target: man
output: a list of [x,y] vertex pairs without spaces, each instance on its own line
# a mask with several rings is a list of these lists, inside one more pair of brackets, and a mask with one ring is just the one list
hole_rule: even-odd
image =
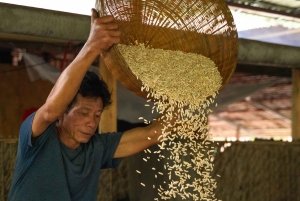
[[107,50],[111,46],[120,42],[120,31],[112,16],[107,16],[99,18],[96,10],[92,9],[90,34],[88,39],[81,51],[71,64],[63,71],[50,93],[45,103],[34,113],[27,118],[23,123],[20,130],[19,144],[15,172],[8,199],[10,201],[89,201],[96,200],[98,188],[98,181],[101,168],[117,167],[121,158],[132,155],[158,142],[158,137],[161,133],[162,125],[158,120],[146,127],[137,128],[121,133],[100,134],[96,133],[103,109],[110,104],[110,96],[105,83],[94,74],[87,71],[96,57]]

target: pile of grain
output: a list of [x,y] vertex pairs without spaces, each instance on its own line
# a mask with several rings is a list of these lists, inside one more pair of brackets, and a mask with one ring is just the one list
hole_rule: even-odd
[[[143,85],[141,90],[147,92],[149,100],[155,100],[152,110],[165,115],[160,118],[163,122],[163,133],[160,137],[162,141],[158,146],[162,149],[169,151],[169,155],[167,159],[158,151],[159,158],[169,161],[164,166],[167,172],[168,183],[167,188],[161,186],[157,187],[158,194],[162,200],[167,200],[173,197],[179,196],[183,199],[204,200],[215,200],[214,191],[216,184],[210,173],[214,169],[210,159],[213,153],[213,148],[210,140],[209,127],[207,123],[208,113],[212,112],[208,107],[213,103],[217,93],[222,84],[222,79],[215,64],[210,59],[198,54],[158,49],[147,48],[142,44],[132,46],[120,45],[117,46],[131,71],[142,81]],[[187,155],[191,156],[190,162],[182,158]],[[171,125],[170,120],[175,117],[176,120]],[[195,173],[198,177],[192,177]],[[149,123],[148,119],[143,121]],[[159,171],[158,174],[164,174]]]

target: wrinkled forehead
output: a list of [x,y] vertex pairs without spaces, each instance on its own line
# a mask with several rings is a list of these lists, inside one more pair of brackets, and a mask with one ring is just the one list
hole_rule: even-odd
[[101,97],[83,97],[82,95],[78,94],[77,93],[76,99],[72,107],[72,108],[83,109],[81,110],[98,111],[102,111],[103,109],[103,102]]

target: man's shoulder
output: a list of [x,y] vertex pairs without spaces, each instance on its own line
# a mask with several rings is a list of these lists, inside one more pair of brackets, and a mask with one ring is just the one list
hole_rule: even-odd
[[48,140],[50,135],[51,136],[55,137],[54,135],[56,134],[55,127],[56,122],[51,123],[43,133],[37,137],[33,138],[32,135],[32,123],[35,113],[36,112],[34,112],[26,118],[26,119],[22,124],[20,128],[19,139],[19,144],[20,144],[19,148],[21,149],[22,156],[30,156],[27,154],[30,154],[32,149],[33,150],[47,143],[47,138]]
[[[36,112],[34,112],[28,116],[22,123],[20,128],[20,132],[25,131],[30,131],[31,133],[32,129],[32,123],[35,116]],[[52,132],[53,130],[54,128],[55,130],[56,121],[52,123],[46,128],[47,129],[43,132]]]
[[31,130],[32,123],[35,115],[37,113],[35,112],[34,112],[28,116],[22,123],[20,129],[20,131],[26,130],[30,129]]
[[112,143],[118,143],[120,140],[122,136],[123,132],[109,132],[107,133],[95,133],[90,140],[89,143],[104,146],[108,145]]

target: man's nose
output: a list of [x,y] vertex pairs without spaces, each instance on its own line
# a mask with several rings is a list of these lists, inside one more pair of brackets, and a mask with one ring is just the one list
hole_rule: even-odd
[[90,118],[89,119],[87,123],[88,126],[94,128],[98,126],[98,122],[97,122],[96,118],[92,117]]

